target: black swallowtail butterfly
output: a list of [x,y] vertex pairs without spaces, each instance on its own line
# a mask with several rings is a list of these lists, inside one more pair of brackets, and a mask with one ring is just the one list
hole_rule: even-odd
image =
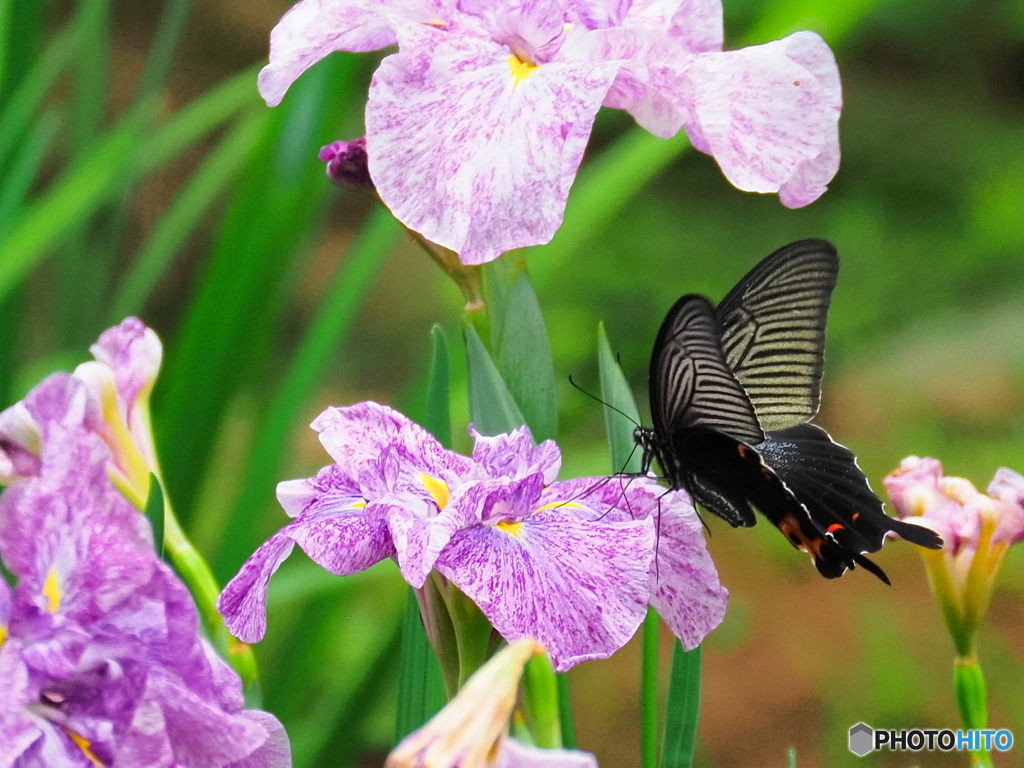
[[887,516],[850,450],[832,440],[826,430],[809,423],[818,410],[823,369],[826,318],[839,268],[838,252],[830,242],[812,239],[795,242],[775,251],[752,269],[716,308],[706,297],[692,294],[681,297],[667,314],[656,340],[650,365],[649,382],[653,428],[638,428],[633,436],[644,452],[644,473],[655,458],[673,489],[686,489],[704,508],[735,526],[754,526],[754,508],[763,514],[797,547],[808,552],[820,574],[835,579],[858,564],[888,584],[884,571],[863,555],[879,550],[889,530],[916,544],[933,549],[941,548],[942,540],[935,532]]

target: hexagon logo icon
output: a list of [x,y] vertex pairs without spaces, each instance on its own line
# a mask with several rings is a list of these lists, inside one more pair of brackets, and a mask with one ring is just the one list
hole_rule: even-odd
[[873,728],[862,722],[852,726],[849,730],[849,750],[856,755],[862,757],[873,751]]

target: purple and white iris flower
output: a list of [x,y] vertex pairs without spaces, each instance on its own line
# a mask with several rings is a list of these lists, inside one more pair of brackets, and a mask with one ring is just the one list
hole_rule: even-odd
[[[685,494],[671,494],[658,501],[664,490],[649,478],[623,485],[594,478],[556,481],[561,459],[557,446],[550,440],[535,446],[527,428],[491,438],[476,433],[472,458],[445,449],[425,430],[386,406],[368,402],[347,407],[326,409],[312,424],[333,461],[313,478],[282,482],[277,497],[293,520],[261,546],[223,591],[218,606],[232,632],[246,643],[260,640],[266,631],[266,595],[269,579],[297,543],[319,565],[338,575],[353,574],[387,558],[395,558],[407,583],[420,590],[433,570],[469,597],[506,641],[534,638],[545,646],[559,672],[585,660],[610,656],[634,634],[651,602],[688,649],[694,647],[724,618],[727,596],[704,544],[700,523]],[[654,518],[660,508],[657,544]]]
[[[268,713],[244,710],[241,680],[200,635],[196,608],[187,590],[155,553],[149,523],[110,482],[111,449],[93,423],[90,386],[78,376],[55,374],[36,387],[19,407],[39,438],[34,471],[8,488],[0,499],[0,557],[6,570],[18,580],[13,590],[0,580],[0,768],[92,768],[96,766],[192,768],[287,768],[291,763],[287,738],[280,723]],[[131,376],[117,383],[131,388]]]
[[[150,423],[149,400],[162,360],[162,346],[156,334],[136,318],[131,317],[104,332],[90,349],[95,359],[77,367],[72,377],[83,383],[86,397],[83,423],[89,431],[101,437],[109,453],[107,468],[111,480],[139,509],[143,508],[148,494],[150,473],[158,471]],[[22,401],[0,413],[0,484],[8,484],[39,474],[42,433],[41,426]]]
[[842,103],[840,80],[832,52],[818,35],[802,31],[779,41],[725,53],[721,0],[301,0],[281,20],[271,34],[270,61],[259,76],[259,90],[270,106],[277,105],[300,74],[333,51],[367,52],[398,44],[398,52],[385,58],[372,79],[366,111],[366,143],[371,177],[382,199],[399,220],[428,239],[458,253],[465,264],[484,263],[511,249],[548,242],[561,224],[569,190],[582,159],[596,113],[602,105],[628,111],[644,129],[666,139],[684,128],[696,148],[715,157],[729,181],[742,190],[778,194],[785,205],[798,208],[820,197],[839,165],[838,120]]

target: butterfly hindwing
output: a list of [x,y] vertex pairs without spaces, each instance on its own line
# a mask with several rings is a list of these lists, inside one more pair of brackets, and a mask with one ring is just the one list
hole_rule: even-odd
[[650,373],[650,397],[655,433],[663,440],[684,430],[700,427],[719,431],[744,443],[755,444],[763,441],[763,433],[749,398],[729,368],[721,347],[721,329],[712,304],[702,296],[688,295],[681,298],[670,310],[659,332],[652,357]]
[[837,282],[839,263],[835,247],[827,241],[814,239],[795,242],[777,250],[754,267],[719,304],[717,313],[722,325],[722,341],[726,359],[737,380],[746,391],[755,409],[762,429],[774,431],[808,422],[818,410],[824,361],[825,326],[832,293]]
[[[688,432],[677,444],[677,449],[691,469],[691,476],[698,482],[690,485],[695,497],[706,509],[736,525],[722,510],[721,500],[726,500],[725,511],[745,510],[750,517],[748,525],[755,523],[750,507],[754,507],[772,522],[794,546],[808,553],[819,573],[827,578],[837,578],[859,563],[887,583],[884,572],[858,553],[845,547],[814,520],[808,508],[765,460],[758,450],[712,430],[695,429]],[[721,495],[715,496],[708,497],[708,488]]]
[[941,548],[941,539],[933,531],[892,518],[885,514],[883,504],[871,489],[866,477],[857,465],[855,455],[847,448],[835,442],[825,430],[812,424],[804,424],[784,430],[767,433],[765,441],[757,448],[785,484],[807,508],[816,525],[831,536],[844,548],[859,554],[874,552],[880,549],[887,533],[891,531],[912,542],[928,548]]

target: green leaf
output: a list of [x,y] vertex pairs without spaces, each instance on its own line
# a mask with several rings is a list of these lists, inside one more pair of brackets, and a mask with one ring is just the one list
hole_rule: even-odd
[[[444,684],[441,668],[422,622],[419,600],[415,589],[409,588],[402,630],[402,646],[399,664],[399,693],[396,729],[396,742],[422,725],[444,705]],[[431,330],[431,359],[426,390],[425,426],[444,446],[449,447],[451,436],[450,397],[450,359],[448,343],[443,328],[435,324]]]
[[169,0],[164,5],[156,37],[150,47],[145,67],[136,90],[136,101],[142,101],[162,89],[170,70],[178,43],[185,28],[194,0]]
[[[377,206],[339,266],[330,286],[287,371],[271,402],[269,410],[259,429],[247,465],[241,489],[229,515],[227,530],[235,532],[219,550],[216,570],[222,578],[228,577],[259,543],[259,533],[245,524],[255,510],[272,498],[289,433],[295,428],[296,420],[322,381],[383,263],[401,234],[401,227],[385,207]],[[244,316],[236,316],[239,338],[245,337]]]
[[450,380],[450,355],[448,342],[443,328],[436,323],[431,330],[431,361],[426,392],[426,406],[424,427],[446,448],[451,448]]
[[414,589],[409,587],[407,604],[402,627],[402,643],[399,661],[398,684],[398,708],[396,726],[396,742],[420,727],[445,704],[444,684],[439,663],[423,626],[419,603]]
[[495,435],[509,432],[526,423],[525,419],[502,378],[490,355],[472,324],[467,320],[463,324],[467,355],[468,390],[471,419],[476,429],[483,435]]
[[702,650],[701,645],[687,653],[677,639],[674,646],[666,708],[666,727],[662,755],[661,768],[690,768],[693,762],[700,706]]
[[499,333],[492,346],[496,351],[497,367],[510,393],[517,404],[536,442],[557,437],[558,419],[554,367],[547,332],[536,293],[525,269],[519,269],[513,279],[503,307],[503,318],[491,328]]
[[640,472],[642,457],[637,449],[633,436],[634,429],[639,422],[639,413],[629,385],[614,355],[603,324],[598,325],[598,361],[601,385],[601,396],[605,403],[604,410],[606,431],[611,457],[611,468],[613,472]]
[[269,114],[264,112],[242,118],[209,154],[183,186],[164,213],[137,256],[116,300],[109,318],[111,323],[119,322],[122,318],[139,313],[160,279],[168,270],[188,237],[202,221],[213,204],[231,183],[235,181],[243,165],[268,127]]
[[144,512],[152,527],[154,545],[158,556],[162,559],[164,555],[164,542],[165,508],[163,492],[158,479],[154,474],[150,473],[150,489]]

